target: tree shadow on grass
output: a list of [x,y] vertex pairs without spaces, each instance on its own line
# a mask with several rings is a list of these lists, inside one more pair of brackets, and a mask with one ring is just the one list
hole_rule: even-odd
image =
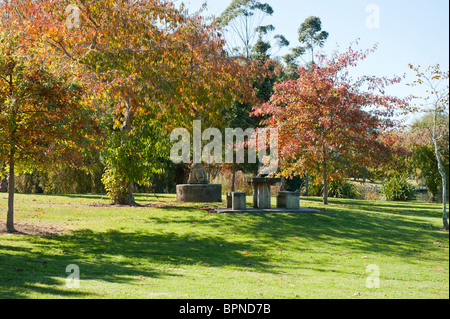
[[98,293],[67,289],[64,282],[68,275],[65,271],[68,265],[75,264],[80,268],[80,280],[93,280],[107,283],[122,284],[137,284],[142,276],[150,278],[161,278],[171,276],[182,276],[182,274],[172,272],[167,268],[195,265],[206,267],[224,267],[251,268],[263,271],[271,271],[267,258],[258,256],[246,256],[245,251],[252,250],[252,245],[247,243],[231,242],[217,236],[197,236],[193,234],[183,235],[172,233],[153,234],[112,231],[106,232],[94,232],[90,230],[80,230],[68,235],[45,237],[29,237],[35,248],[0,246],[0,298],[25,298],[32,293],[38,293],[58,298],[101,298]]
[[[363,254],[379,254],[387,256],[406,257],[405,261],[415,263],[414,259],[408,259],[407,257],[416,256],[421,252],[433,247],[433,241],[448,241],[448,232],[442,232],[425,220],[415,219],[406,219],[402,216],[387,216],[383,214],[375,214],[337,210],[327,207],[325,213],[317,214],[312,213],[288,214],[259,214],[252,216],[252,222],[241,226],[239,230],[249,235],[253,235],[261,241],[283,243],[283,241],[292,242],[294,238],[298,238],[303,244],[310,243],[317,248],[321,246],[330,248],[330,252],[345,249]],[[302,251],[304,247],[300,244],[298,250]],[[442,246],[442,249],[446,249],[448,254],[448,246]],[[426,257],[432,262],[434,257]]]
[[[170,223],[194,223],[212,227],[227,226],[233,226],[235,231],[245,235],[251,235],[260,242],[268,244],[285,240],[290,240],[295,237],[308,237],[312,241],[320,241],[340,244],[346,241],[363,251],[402,256],[410,255],[422,250],[424,243],[430,244],[435,240],[448,240],[448,232],[442,232],[428,221],[417,217],[433,218],[440,219],[440,210],[430,203],[418,202],[394,202],[336,199],[332,198],[328,206],[321,205],[319,213],[289,213],[285,214],[269,213],[262,213],[252,214],[248,213],[228,214],[227,218],[220,219],[220,225],[213,220],[190,214],[184,218],[171,219]],[[162,216],[150,218],[155,222],[162,224],[170,221]],[[210,214],[214,214],[214,210],[198,205],[197,209],[201,209]],[[307,201],[320,203],[322,199],[307,197]],[[179,207],[180,212],[186,208]]]
[[[82,199],[96,199],[109,200],[108,194],[32,194],[33,196],[38,195],[45,196],[64,197]],[[172,194],[159,194],[149,193],[147,194],[133,194],[137,202],[159,201],[162,200],[172,200],[175,196]]]
[[[342,200],[335,201],[320,214],[301,213],[277,214],[270,213],[254,214],[217,214],[211,218],[211,213],[200,210],[203,205],[189,207],[169,205],[160,209],[162,214],[151,214],[147,217],[141,217],[155,224],[174,223],[181,225],[169,229],[193,229],[185,233],[166,232],[157,230],[152,233],[129,230],[121,231],[96,232],[91,230],[81,230],[59,236],[27,237],[25,247],[15,246],[14,241],[6,246],[0,246],[0,298],[24,298],[35,293],[49,297],[86,298],[99,298],[103,296],[99,292],[67,289],[63,284],[68,275],[64,270],[70,263],[80,266],[81,280],[95,280],[100,282],[116,284],[138,284],[140,275],[151,278],[162,278],[184,275],[166,270],[171,267],[198,265],[202,267],[228,267],[268,273],[277,273],[283,268],[274,264],[266,252],[286,248],[300,252],[329,249],[330,254],[346,252],[390,256],[399,256],[406,263],[415,263],[419,252],[429,252],[435,240],[448,240],[448,233],[438,233],[426,219],[407,218],[407,205],[401,207],[405,215],[396,216],[383,210],[384,201],[374,205]],[[319,259],[314,261],[314,270],[326,272],[330,265],[326,254],[321,254]],[[299,262],[295,254],[283,258],[283,262]],[[438,257],[427,256],[427,261],[432,262]],[[194,223],[203,229],[197,232],[193,227]],[[186,215],[178,214],[183,211],[189,211]]]
[[[316,246],[325,246],[339,250],[346,249],[367,254],[371,253],[389,256],[407,257],[414,256],[423,251],[426,246],[431,247],[435,241],[448,241],[448,233],[442,232],[425,219],[411,218],[404,218],[409,215],[379,213],[380,206],[375,207],[368,205],[362,210],[358,204],[357,209],[353,210],[351,205],[343,208],[330,205],[318,213],[258,213],[220,214],[209,211],[202,214],[191,214],[175,218],[168,217],[163,214],[156,216],[149,216],[147,221],[161,225],[169,223],[183,225],[197,225],[203,227],[208,227],[213,230],[220,229],[229,233],[250,238],[259,245],[276,247],[285,243],[291,246],[295,237],[299,241],[298,252],[302,251],[306,242]],[[213,219],[204,217],[212,214],[217,215]],[[344,204],[353,202],[346,200]],[[401,208],[406,210],[407,206]]]
[[108,199],[108,196],[105,194],[50,194],[32,193],[34,194],[19,193],[18,195],[32,196],[37,197],[44,197],[42,198],[51,197],[55,197],[60,198],[65,197],[69,198],[86,199]]
[[[330,203],[328,207],[324,206],[324,209],[331,208],[334,206],[340,206],[364,211],[391,214],[414,217],[434,217],[439,218],[442,214],[442,206],[431,203],[421,202],[396,202],[378,201],[356,200],[335,199],[329,199]],[[316,198],[306,197],[304,201],[314,202],[319,204],[323,200]]]
[[29,248],[22,248],[7,246],[0,246],[0,298],[16,299],[19,298],[27,298],[31,292],[64,298],[88,297],[92,294],[87,294],[77,291],[63,288],[60,281],[55,278],[58,277],[62,279],[69,275],[65,272],[65,268],[68,264],[66,258],[58,258],[45,254],[36,252]]

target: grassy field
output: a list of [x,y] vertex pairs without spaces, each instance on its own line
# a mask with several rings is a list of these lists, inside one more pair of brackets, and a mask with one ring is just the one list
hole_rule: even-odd
[[[440,206],[424,202],[402,203],[333,199],[325,209],[318,198],[302,199],[302,206],[321,209],[321,214],[218,214],[202,209],[205,205],[176,203],[173,195],[136,196],[142,207],[112,207],[107,198],[95,195],[78,196],[16,195],[16,225],[23,233],[13,235],[0,231],[0,298],[212,298],[224,299],[247,298],[308,298],[312,299],[369,298],[401,299],[408,298],[449,298],[449,233],[442,230]],[[76,264],[80,272],[79,289],[66,286],[66,266]],[[0,222],[4,228],[6,212],[6,194],[0,194]],[[368,269],[379,269],[379,288],[367,288],[376,274]]]

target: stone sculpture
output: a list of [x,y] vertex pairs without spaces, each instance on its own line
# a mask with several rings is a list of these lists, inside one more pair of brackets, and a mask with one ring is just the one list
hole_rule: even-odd
[[192,165],[191,170],[188,181],[188,184],[209,184],[207,173],[204,167],[201,163],[197,163]]
[[219,184],[209,184],[207,173],[204,167],[201,163],[191,165],[191,170],[188,181],[188,184],[177,185],[176,189],[177,191],[177,202],[222,202],[222,186]]

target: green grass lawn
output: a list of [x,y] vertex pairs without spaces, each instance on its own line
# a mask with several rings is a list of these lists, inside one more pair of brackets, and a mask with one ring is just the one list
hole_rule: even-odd
[[[302,199],[302,206],[321,209],[321,214],[219,214],[200,209],[204,204],[178,204],[173,195],[160,195],[158,200],[154,196],[136,195],[137,201],[145,207],[111,207],[107,197],[67,195],[56,196],[38,195],[16,195],[16,226],[31,225],[56,232],[45,236],[0,233],[0,298],[7,298],[212,298],[225,299],[248,298],[315,298],[326,299],[349,298],[449,298],[449,233],[442,231],[440,205],[421,202],[403,203],[332,199],[325,209],[318,198]],[[69,288],[66,284],[66,266],[76,264],[80,271],[80,288]],[[376,275],[367,271],[369,264],[379,268],[379,288],[367,288],[368,276]],[[0,194],[0,223],[5,224],[7,195]]]

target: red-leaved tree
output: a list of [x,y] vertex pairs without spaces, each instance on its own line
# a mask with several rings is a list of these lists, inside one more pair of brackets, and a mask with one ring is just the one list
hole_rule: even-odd
[[328,205],[328,181],[345,177],[367,168],[389,160],[391,148],[381,140],[382,133],[394,127],[396,123],[393,118],[397,112],[407,112],[407,100],[385,94],[386,86],[400,82],[401,77],[383,78],[372,76],[364,76],[354,80],[349,74],[349,68],[354,67],[370,53],[376,50],[376,46],[368,50],[354,50],[351,45],[346,53],[335,52],[329,59],[322,55],[317,64],[310,69],[299,68],[300,79],[281,82],[276,85],[270,101],[254,109],[253,116],[267,116],[262,125],[279,129],[280,166],[282,175],[286,177],[305,174],[311,172],[324,182],[323,203]]

